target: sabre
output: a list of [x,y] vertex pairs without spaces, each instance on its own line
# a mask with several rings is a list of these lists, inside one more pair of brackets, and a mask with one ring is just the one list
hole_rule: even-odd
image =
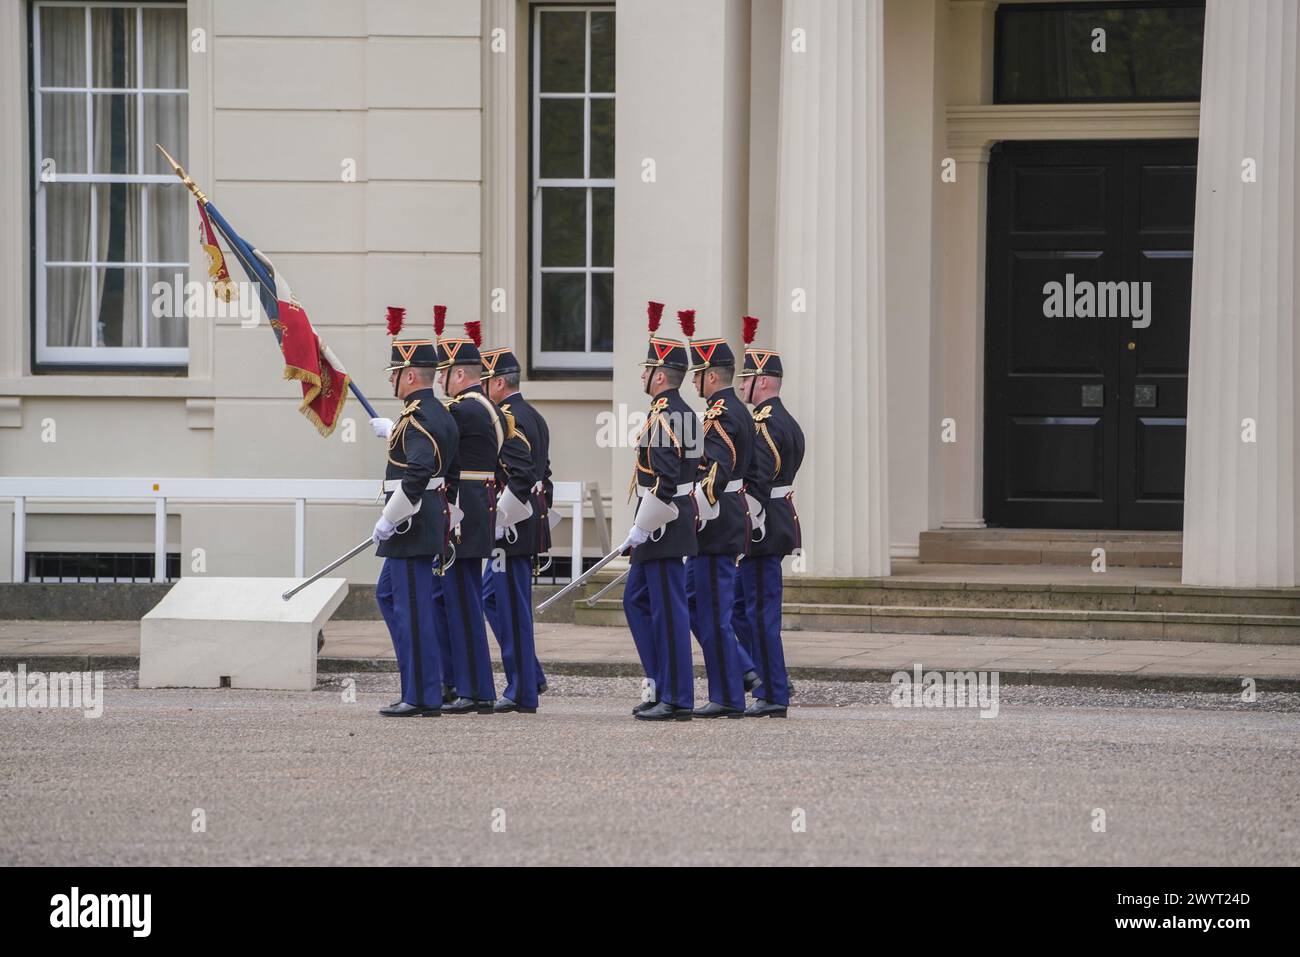
[[288,602],[293,596],[338,567],[369,548],[373,543],[372,537],[368,537],[346,553],[333,561],[298,585],[282,594],[282,600]]
[[589,569],[574,579],[554,595],[544,601],[536,607],[535,611],[538,615],[544,613],[546,609],[566,595],[584,584],[597,572],[612,560],[621,555],[626,546],[625,542],[600,559]]
[[602,588],[592,596],[586,599],[586,603],[588,607],[594,607],[596,603],[601,597],[621,583],[628,577],[629,571],[624,571],[615,579]]

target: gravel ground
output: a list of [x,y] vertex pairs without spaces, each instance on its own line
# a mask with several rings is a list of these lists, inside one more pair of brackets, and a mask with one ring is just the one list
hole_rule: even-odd
[[396,696],[396,674],[330,675],[315,692],[136,690],[134,672],[111,672],[103,716],[89,721],[75,711],[0,710],[6,759],[0,767],[0,864],[1065,864],[1294,864],[1300,856],[1300,695],[1264,693],[1248,704],[1238,695],[1002,686],[998,717],[987,721],[973,709],[891,708],[889,684],[801,681],[790,719],[647,724],[629,718],[639,685],[634,679],[554,676],[539,714],[386,720],[374,712]]

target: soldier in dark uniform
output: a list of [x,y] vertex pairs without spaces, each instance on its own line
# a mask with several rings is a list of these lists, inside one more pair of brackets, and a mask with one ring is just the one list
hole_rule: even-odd
[[[482,352],[483,382],[489,397],[511,423],[516,437],[528,449],[530,469],[507,471],[503,464],[498,470],[497,485],[500,495],[514,499],[509,508],[523,518],[510,522],[507,508],[498,505],[497,549],[501,552],[488,563],[483,575],[483,602],[485,613],[500,646],[507,685],[495,708],[496,713],[515,712],[534,713],[545,677],[536,658],[532,612],[532,582],[535,559],[550,549],[549,509],[553,494],[549,458],[549,429],[543,417],[519,393],[520,364],[512,351],[503,348]],[[515,503],[527,503],[523,509]]]
[[[746,499],[753,528],[749,552],[741,562],[733,615],[734,628],[756,664],[761,683],[754,691],[755,701],[744,713],[753,717],[785,717],[789,700],[789,687],[780,635],[782,596],[782,558],[801,547],[798,519],[793,500],[793,483],[805,453],[804,434],[779,397],[783,375],[780,356],[772,350],[746,348],[738,393],[753,409],[754,455],[746,477]],[[750,341],[757,321],[746,318],[746,342]]]
[[499,467],[510,477],[517,471],[524,477],[509,483],[523,490],[521,505],[526,503],[533,464],[525,446],[513,434],[511,423],[481,390],[482,367],[478,344],[478,322],[466,323],[467,338],[440,338],[438,371],[444,394],[450,397],[447,407],[458,428],[458,453],[448,472],[448,495],[455,506],[452,512],[456,558],[441,583],[448,642],[454,664],[454,687],[458,697],[442,709],[449,714],[492,713],[495,693],[482,607],[482,561],[493,557],[501,504],[509,508],[511,497],[505,492],[498,501],[497,478]]
[[632,546],[631,565],[623,596],[625,614],[645,672],[651,682],[653,698],[634,709],[635,717],[642,720],[690,720],[693,707],[693,672],[683,559],[697,554],[693,488],[701,453],[696,426],[697,417],[678,392],[689,365],[684,343],[655,336],[663,306],[652,301],[649,310],[651,336],[642,379],[647,394],[653,397],[647,421],[638,438],[633,486],[639,497],[634,523],[622,547]]
[[747,509],[743,492],[743,479],[751,460],[755,433],[752,417],[732,387],[736,357],[724,339],[694,339],[694,310],[678,313],[684,334],[688,337],[694,386],[707,405],[703,420],[703,457],[694,494],[698,515],[698,555],[686,561],[686,585],[692,629],[704,655],[710,701],[693,713],[699,718],[743,717],[746,687],[759,681],[732,628],[737,558],[745,553],[750,535]]
[[[401,678],[401,699],[379,712],[386,716],[438,715],[442,703],[440,647],[435,633],[432,570],[447,548],[447,505],[445,484],[448,466],[457,455],[458,436],[454,420],[432,392],[437,359],[433,340],[394,341],[388,369],[395,396],[406,402],[396,422],[383,417],[370,420],[377,435],[388,439],[387,464],[383,489],[388,498],[372,535],[385,561],[376,587],[376,598],[394,644]],[[402,319],[390,308],[390,327],[396,335]]]

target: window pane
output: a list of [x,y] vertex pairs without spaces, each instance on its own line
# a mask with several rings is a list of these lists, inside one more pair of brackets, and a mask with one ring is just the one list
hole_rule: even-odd
[[542,12],[540,16],[540,89],[544,92],[583,92],[585,87],[585,12]]
[[590,144],[590,178],[614,178],[614,126],[615,112],[613,99],[591,99],[590,104],[591,121]]
[[187,262],[186,238],[189,192],[180,182],[175,184],[161,185],[153,184],[145,186],[149,212],[148,260],[152,262]]
[[97,262],[139,262],[141,253],[140,232],[140,186],[136,184],[114,183],[98,183],[93,186],[96,197],[96,240]]
[[541,178],[583,178],[583,123],[584,101],[580,99],[542,99],[540,105],[539,168]]
[[95,87],[128,88],[137,88],[136,21],[136,10],[123,8],[93,8],[92,13],[92,74]]
[[187,97],[182,94],[147,94],[143,96],[144,118],[144,172],[158,174],[172,173],[171,168],[164,157],[152,144],[162,144],[183,167],[188,165],[187,141],[188,137],[187,110]]
[[590,91],[595,92],[613,92],[615,88],[615,14],[611,12],[592,12],[591,17],[591,80]]
[[138,268],[95,269],[99,290],[98,345],[112,347],[140,347],[141,315],[140,283],[142,270]]
[[45,257],[47,261],[62,262],[90,262],[90,185],[83,183],[50,183],[45,185],[45,226],[46,242]]
[[94,140],[94,173],[128,174],[137,172],[138,123],[136,99],[135,95],[111,94],[98,94],[93,96],[94,126],[92,133]]
[[542,266],[575,266],[582,267],[586,265],[586,188],[545,188],[542,192]]
[[[148,282],[147,292],[149,308],[147,345],[151,347],[187,347],[188,325],[184,313],[186,272],[176,268],[153,268],[147,270]],[[164,283],[167,287],[165,292],[155,292],[156,283]],[[179,291],[180,309],[176,308],[177,293],[172,290],[178,285]],[[230,314],[234,314],[238,302],[229,304]]]
[[86,109],[87,97],[83,94],[61,94],[45,93],[40,95],[42,160],[51,159],[55,162],[54,173],[88,173],[86,149]]
[[188,42],[185,7],[179,6],[172,8],[147,8],[142,10],[143,24],[143,36],[146,54],[143,65],[145,88],[185,89],[187,85],[187,66]]
[[47,328],[47,341],[49,346],[77,346],[88,347],[92,345],[90,316],[91,312],[90,268],[49,267],[46,271],[47,281],[46,306]]
[[592,339],[591,350],[597,352],[612,352],[613,336],[613,307],[614,275],[610,273],[592,273]]
[[[1063,4],[1060,9],[1021,9],[1005,3],[998,9],[996,25],[997,98],[999,102],[1057,102],[1077,100],[1182,100],[1199,98],[1204,12],[1204,4],[1168,5],[1134,3],[1082,9]],[[1093,30],[1105,30],[1106,52],[1093,52]]]
[[613,267],[614,263],[614,188],[592,188],[592,242],[591,247],[592,265]]
[[542,275],[542,350],[547,351],[583,351],[585,347],[585,295],[586,275],[582,273],[550,273]]
[[84,87],[86,83],[85,44],[85,10],[80,8],[39,8],[40,50],[40,83],[44,86],[63,86]]

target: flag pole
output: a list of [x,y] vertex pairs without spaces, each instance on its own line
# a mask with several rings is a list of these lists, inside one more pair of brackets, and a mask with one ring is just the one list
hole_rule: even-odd
[[[196,198],[209,212],[221,227],[228,241],[230,241],[229,228],[220,213],[213,208],[206,196],[186,171],[161,145],[156,143],[156,147],[166,159],[177,176]],[[379,414],[361,391],[353,378],[348,376],[349,388],[371,418],[378,418]],[[236,254],[248,269],[247,257],[239,250],[234,250]],[[273,328],[278,342],[281,334]]]

